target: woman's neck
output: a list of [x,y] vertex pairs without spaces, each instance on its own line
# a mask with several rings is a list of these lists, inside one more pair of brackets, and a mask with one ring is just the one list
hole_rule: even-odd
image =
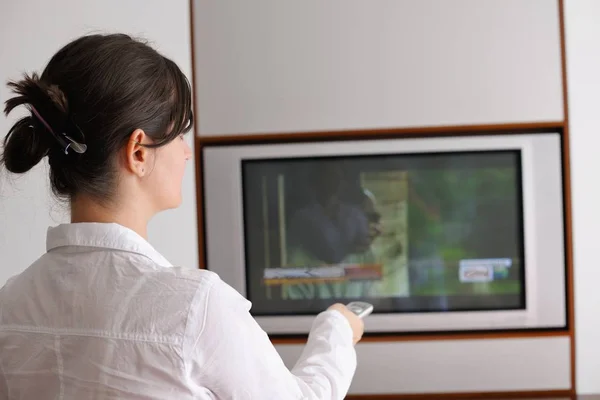
[[138,209],[122,203],[117,206],[112,204],[108,205],[101,204],[99,202],[84,196],[79,196],[71,202],[71,223],[78,223],[92,222],[101,223],[116,223],[134,231],[147,240],[147,226],[150,219],[141,214]]

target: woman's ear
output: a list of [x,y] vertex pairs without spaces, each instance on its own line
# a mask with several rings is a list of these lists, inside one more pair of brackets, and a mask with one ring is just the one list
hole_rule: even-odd
[[145,145],[148,140],[147,136],[142,129],[136,129],[131,135],[126,148],[126,168],[139,177],[145,176],[149,171],[149,167],[150,151]]

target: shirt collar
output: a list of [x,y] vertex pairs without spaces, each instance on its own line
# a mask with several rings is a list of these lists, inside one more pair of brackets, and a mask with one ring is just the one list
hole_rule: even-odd
[[116,223],[70,223],[48,228],[47,237],[47,251],[66,246],[74,246],[91,247],[125,251],[139,254],[145,256],[150,259],[155,263],[159,265],[168,267],[172,266],[148,241],[132,230]]

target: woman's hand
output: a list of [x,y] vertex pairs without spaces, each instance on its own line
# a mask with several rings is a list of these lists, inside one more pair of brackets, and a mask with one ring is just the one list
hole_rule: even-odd
[[342,314],[348,321],[352,329],[353,335],[353,342],[354,344],[358,343],[361,339],[364,332],[364,321],[351,311],[344,305],[340,303],[336,303],[328,308],[328,310],[336,310]]

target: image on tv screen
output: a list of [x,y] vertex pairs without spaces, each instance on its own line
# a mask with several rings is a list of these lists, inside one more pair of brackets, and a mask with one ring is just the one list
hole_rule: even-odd
[[332,303],[362,300],[373,303],[377,313],[435,312],[525,309],[524,258],[520,151],[478,151],[467,152],[246,160],[242,160],[243,202],[247,296],[253,304],[253,315],[289,315],[316,314]]

